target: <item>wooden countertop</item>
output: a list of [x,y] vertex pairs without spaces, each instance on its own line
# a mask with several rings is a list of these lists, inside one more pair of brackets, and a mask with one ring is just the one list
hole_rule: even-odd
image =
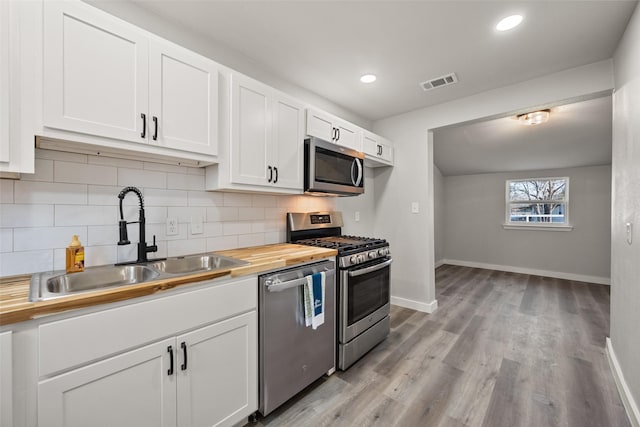
[[58,312],[101,304],[115,302],[152,294],[174,288],[178,286],[212,279],[225,276],[238,277],[290,266],[319,259],[336,256],[337,250],[292,244],[274,244],[262,246],[243,248],[214,252],[220,255],[228,256],[246,261],[250,264],[234,268],[212,272],[205,272],[174,278],[163,279],[139,284],[107,289],[38,302],[28,302],[30,275],[26,275],[0,278],[0,325],[15,323]]

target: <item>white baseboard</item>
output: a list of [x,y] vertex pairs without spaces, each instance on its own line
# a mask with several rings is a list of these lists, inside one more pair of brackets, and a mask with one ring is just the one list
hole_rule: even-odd
[[533,275],[578,281],[599,284],[610,285],[610,278],[604,277],[585,275],[544,270],[510,266],[492,264],[466,261],[459,260],[443,259],[441,263],[461,266],[494,270]]
[[606,339],[606,351],[610,367],[619,393],[628,417],[633,427],[640,427],[640,411],[629,389],[612,346],[611,340],[608,336]]
[[428,313],[433,313],[437,308],[437,300],[434,300],[428,303],[397,297],[391,296],[390,299],[391,304],[400,306],[406,308]]
[[445,264],[445,260],[443,259],[439,259],[441,260],[436,261],[434,265],[434,269],[435,268],[441,267],[440,266]]

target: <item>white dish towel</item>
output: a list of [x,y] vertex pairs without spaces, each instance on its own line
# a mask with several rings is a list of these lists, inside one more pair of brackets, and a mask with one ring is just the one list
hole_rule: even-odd
[[324,323],[325,289],[326,276],[324,272],[320,272],[306,277],[307,281],[304,285],[304,304],[305,326],[311,326],[314,330]]

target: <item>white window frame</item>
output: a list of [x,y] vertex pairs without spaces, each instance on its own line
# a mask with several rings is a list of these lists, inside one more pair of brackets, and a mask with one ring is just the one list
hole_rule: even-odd
[[[570,203],[569,191],[570,189],[570,180],[568,176],[562,177],[536,177],[516,179],[507,179],[505,183],[505,220],[503,224],[503,229],[526,230],[559,231],[570,231],[574,228],[570,223],[569,209]],[[564,213],[565,223],[533,223],[513,222],[510,220],[511,216],[511,206],[514,204],[520,204],[527,201],[514,202],[510,198],[510,184],[514,182],[529,181],[547,181],[550,180],[565,180],[565,196],[563,201],[565,208]],[[558,200],[540,200],[535,203],[551,203],[558,202]]]

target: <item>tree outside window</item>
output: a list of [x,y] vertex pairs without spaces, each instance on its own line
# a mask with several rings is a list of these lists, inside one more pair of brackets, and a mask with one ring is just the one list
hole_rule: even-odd
[[506,180],[506,223],[514,225],[568,225],[568,202],[569,178],[565,177],[555,178],[535,178],[519,180]]

